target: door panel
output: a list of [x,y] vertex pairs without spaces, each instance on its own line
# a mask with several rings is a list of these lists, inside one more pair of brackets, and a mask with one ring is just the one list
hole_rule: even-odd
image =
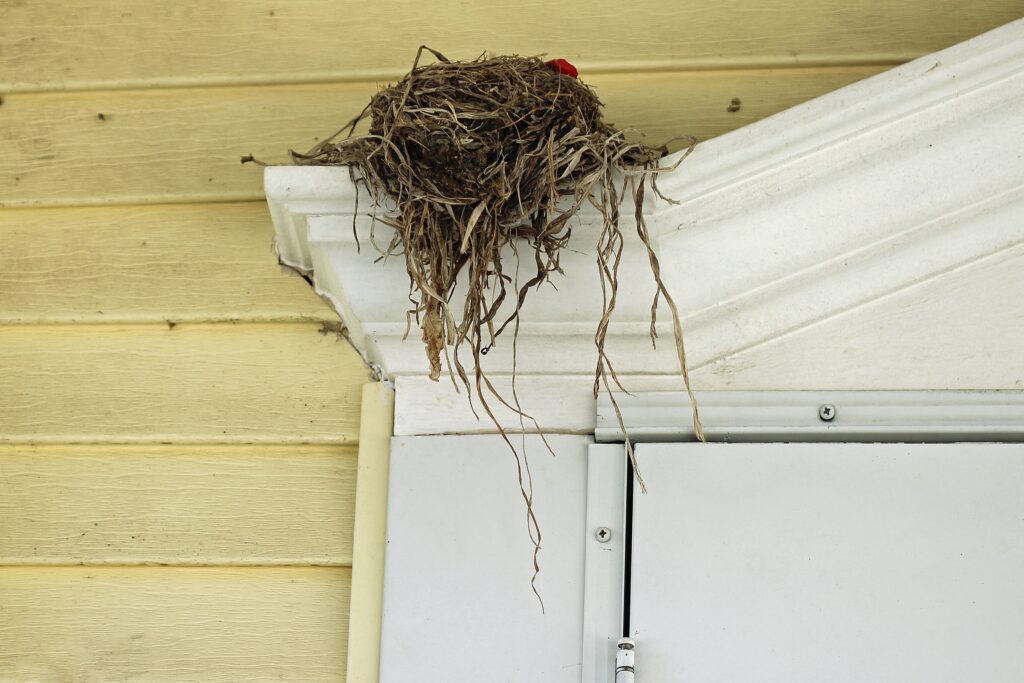
[[650,493],[635,493],[633,508],[630,632],[636,640],[637,681],[734,682],[1024,681],[1024,446],[1015,444],[640,444],[637,457]]
[[396,437],[391,448],[380,675],[381,683],[449,683],[457,681],[534,681],[548,683],[579,683],[583,666],[582,650],[589,437],[552,435],[546,436],[556,455],[552,457],[538,436],[516,436],[513,440],[519,450],[526,449],[534,486],[533,504],[543,537],[536,587],[544,601],[545,613],[532,592],[533,546],[527,534],[525,505],[519,489],[516,464],[507,444],[497,435]]

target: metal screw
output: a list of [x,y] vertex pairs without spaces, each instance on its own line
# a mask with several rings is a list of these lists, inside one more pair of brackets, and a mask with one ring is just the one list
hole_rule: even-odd
[[819,417],[822,421],[829,422],[834,420],[836,416],[836,408],[831,404],[824,404],[819,406],[818,413]]
[[612,534],[611,530],[607,527],[599,527],[595,533],[595,537],[598,542],[602,543],[606,543],[610,541]]

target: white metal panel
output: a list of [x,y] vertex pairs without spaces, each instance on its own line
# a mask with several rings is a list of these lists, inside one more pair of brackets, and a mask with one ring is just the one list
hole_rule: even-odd
[[[717,441],[909,441],[913,442],[992,441],[1024,441],[1024,391],[726,391],[696,393],[706,438]],[[637,392],[629,395],[616,393],[617,413],[608,395],[602,393],[597,402],[597,420],[595,435],[596,441],[623,441],[626,433],[635,441],[678,441],[695,439],[690,399],[685,392]]]
[[630,632],[636,639],[637,681],[852,682],[959,681],[1019,682],[1024,675],[1024,445],[1011,444],[641,444],[637,454],[650,492],[634,499]]
[[595,445],[589,448],[587,507],[586,550],[582,681],[586,683],[610,683],[614,680],[616,644],[623,631],[623,607],[626,522],[625,518],[626,466],[626,453],[623,445]]
[[533,478],[534,506],[543,536],[537,588],[545,602],[545,614],[530,589],[533,547],[528,537],[524,501],[520,494],[515,463],[507,445],[496,435],[394,438],[392,445],[389,491],[380,678],[382,683],[478,682],[483,681],[579,682],[581,678],[587,498],[587,460],[589,437],[548,435],[556,457],[548,453],[537,436],[512,437],[518,448],[526,447]]

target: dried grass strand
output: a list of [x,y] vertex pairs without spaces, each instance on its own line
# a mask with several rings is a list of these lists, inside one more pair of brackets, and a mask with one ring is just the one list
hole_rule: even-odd
[[[445,369],[457,391],[464,388],[475,415],[477,405],[493,424],[513,455],[533,553],[531,588],[544,608],[537,586],[542,535],[533,504],[533,481],[524,444],[517,449],[492,408],[499,404],[518,417],[523,434],[529,421],[553,454],[539,423],[522,408],[516,386],[517,360],[521,313],[531,293],[562,272],[559,255],[571,240],[571,221],[586,203],[600,211],[602,225],[595,250],[602,295],[602,314],[595,332],[596,361],[594,395],[605,387],[622,425],[623,421],[611,387],[626,391],[604,346],[616,306],[624,241],[618,208],[628,190],[633,196],[637,234],[646,249],[657,290],[651,308],[651,340],[656,343],[656,314],[661,297],[669,307],[682,378],[693,406],[694,426],[702,440],[703,432],[690,382],[678,310],[664,283],[642,210],[646,181],[660,197],[656,182],[667,147],[652,147],[628,141],[623,133],[602,120],[600,100],[586,84],[549,68],[539,57],[482,56],[473,61],[455,62],[429,47],[420,46],[408,75],[395,85],[381,89],[359,115],[306,153],[291,153],[295,164],[349,165],[353,180],[367,188],[374,205],[369,239],[383,258],[402,255],[409,277],[407,336],[415,322],[420,331],[432,378],[438,380]],[[484,372],[482,360],[511,325],[512,333],[512,400],[506,400]],[[530,247],[534,258],[524,283],[520,281],[519,247]],[[394,228],[389,244],[378,244],[373,228],[378,221]],[[502,253],[510,244],[515,256],[515,272],[505,273]],[[642,490],[646,489],[627,434],[626,447]],[[379,217],[375,209],[386,200],[394,205],[395,213]],[[453,301],[458,282],[466,283],[465,299]],[[437,61],[421,66],[424,52]],[[361,124],[369,124],[366,134],[354,135]]]

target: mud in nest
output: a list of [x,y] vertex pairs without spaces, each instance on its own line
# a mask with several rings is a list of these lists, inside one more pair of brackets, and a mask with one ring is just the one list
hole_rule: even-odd
[[[651,306],[651,338],[654,343],[656,315],[662,296],[671,313],[681,374],[688,392],[690,388],[678,312],[663,283],[642,212],[646,187],[657,193],[656,178],[668,146],[654,147],[626,140],[624,133],[602,120],[602,103],[566,62],[514,56],[482,57],[472,61],[451,61],[430,48],[420,48],[410,73],[399,82],[378,92],[364,110],[343,129],[305,154],[291,153],[295,163],[307,165],[350,165],[355,182],[364,185],[377,206],[394,205],[395,211],[374,219],[394,227],[393,239],[381,249],[385,257],[404,257],[410,279],[410,322],[420,329],[433,380],[446,370],[495,423],[515,455],[535,556],[540,547],[540,530],[533,512],[529,469],[491,410],[497,401],[536,425],[521,409],[513,385],[512,396],[500,395],[483,370],[482,359],[503,334],[512,337],[513,356],[521,313],[530,293],[561,271],[558,255],[570,242],[571,220],[587,204],[600,211],[602,226],[595,251],[603,295],[603,315],[595,331],[596,358],[594,393],[620,385],[604,341],[616,306],[619,266],[624,243],[619,206],[626,191],[635,199],[632,222],[647,250],[657,291]],[[458,279],[469,285],[463,301],[453,297]],[[369,123],[369,133],[353,136],[358,125]],[[502,258],[507,247],[516,255],[511,265]],[[420,66],[425,51],[437,60]],[[694,424],[703,438],[694,401]],[[517,269],[528,263],[525,276]]]

